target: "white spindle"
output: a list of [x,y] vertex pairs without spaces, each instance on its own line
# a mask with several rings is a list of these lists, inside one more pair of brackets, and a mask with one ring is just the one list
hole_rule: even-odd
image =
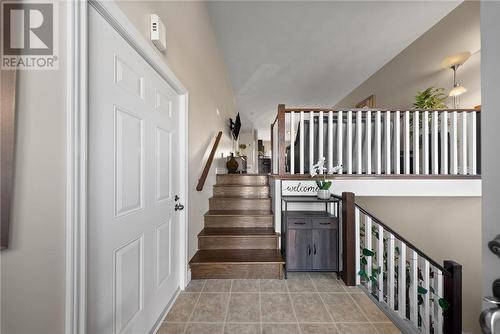
[[429,112],[424,110],[423,115],[422,123],[423,129],[423,145],[422,152],[423,156],[422,160],[423,164],[423,174],[428,175],[429,173]]
[[[337,115],[337,160],[338,165],[343,166],[343,112],[338,110]],[[344,169],[342,167],[339,172],[339,174],[342,174]]]
[[390,111],[386,111],[385,118],[385,173],[387,174],[391,174],[391,113]]
[[312,110],[309,114],[309,171],[311,171],[312,170],[312,166],[316,163],[314,160],[314,113]]
[[406,319],[406,244],[401,241],[400,244],[400,250],[398,268],[398,311],[401,318]]
[[423,280],[423,288],[429,291],[425,294],[422,294],[423,302],[421,311],[422,323],[422,332],[427,334],[430,333],[430,295],[431,295],[429,282],[430,278],[430,265],[428,261],[424,259],[424,264],[422,272]]
[[294,126],[295,120],[295,112],[291,111],[290,114],[290,174],[295,174],[295,144],[294,146],[295,132]]
[[[434,332],[437,334],[442,334],[443,332],[443,316],[441,307],[440,307],[436,296],[434,296],[434,306],[435,318],[434,316],[435,321]],[[444,293],[443,286],[443,276],[442,271],[438,270],[436,270],[435,277],[436,280],[435,285],[435,291],[436,295],[440,298],[442,298]]]
[[400,174],[400,142],[401,138],[400,123],[400,111],[396,111],[395,113],[394,122],[394,158],[395,174]]
[[387,251],[388,257],[387,261],[388,263],[388,280],[387,278],[388,286],[388,293],[387,291],[388,304],[391,310],[395,310],[395,299],[394,301],[395,294],[394,290],[395,284],[395,239],[393,235],[389,233],[388,238],[388,253]]
[[328,170],[330,171],[333,167],[333,117],[333,111],[329,111],[328,114]]
[[[324,157],[324,144],[323,127],[324,129],[323,122],[323,111],[319,111],[318,122],[318,160]],[[323,170],[320,170],[320,174],[323,174]]]
[[[370,250],[373,251],[372,244],[372,222],[371,217],[365,215],[365,247]],[[371,256],[367,256],[366,274],[370,277],[372,273],[372,258]],[[367,285],[367,287],[368,291],[372,292],[372,284],[371,280],[368,280]]]
[[381,119],[381,111],[376,111],[375,126],[375,132],[376,136],[375,140],[376,164],[376,174],[382,174],[381,167],[382,165],[381,160],[382,162],[381,145],[381,138],[382,140],[381,133],[381,126],[382,128]]
[[353,142],[352,133],[352,111],[348,111],[347,114],[347,172],[348,174],[352,174],[353,165],[352,160],[352,147],[353,145],[352,140]]
[[360,275],[358,275],[359,271],[361,270],[360,263],[360,212],[358,208],[356,206],[355,211],[355,265],[356,281],[356,285],[360,285]]
[[413,170],[413,174],[417,174],[416,175],[420,174],[419,166],[420,164],[420,158],[419,154],[420,150],[419,145],[420,136],[419,129],[419,112],[415,110],[413,117]]
[[384,301],[384,281],[383,277],[384,265],[384,230],[382,225],[378,225],[378,234],[377,257],[377,267],[378,267],[380,271],[377,278],[378,288],[378,293],[379,301],[382,302]]
[[450,132],[451,140],[451,174],[455,175],[458,174],[458,133],[457,135],[458,129],[458,118],[457,111],[453,111],[451,117],[451,128]]
[[469,145],[468,144],[469,164],[469,175],[476,175],[477,173],[477,123],[476,112],[474,111],[468,114],[468,127],[467,125],[468,132],[467,136]]
[[361,112],[360,110],[356,112],[356,150],[357,170],[357,174],[362,174],[362,110]]
[[477,116],[475,111],[470,113],[470,118],[471,124],[469,125],[469,129],[470,136],[469,134],[470,141],[469,139],[470,147],[470,157],[469,174],[474,175],[478,174],[477,173]]
[[467,147],[468,149],[467,142],[468,138],[467,137],[467,113],[462,111],[461,116],[461,154],[460,152],[461,160],[461,174],[466,175],[467,175],[468,170]]
[[371,111],[367,109],[366,114],[366,153],[366,173],[371,175],[372,171],[372,140],[371,136],[372,130],[371,115]]
[[448,154],[448,112],[444,110],[441,114],[441,174],[445,175],[448,174],[448,159],[449,161]]
[[438,112],[434,110],[432,117],[432,170],[433,174],[439,174],[439,168],[438,163],[439,159],[438,150]]
[[[429,323],[431,327],[432,327],[435,320],[435,314],[434,309],[433,296],[431,291],[436,291],[434,290],[435,286],[435,280],[432,275],[432,271],[433,267],[431,267],[430,266],[431,274],[429,282],[429,289],[430,289],[428,293],[429,293],[430,303],[429,310],[430,318]],[[438,301],[436,300],[435,300],[436,302]]]
[[410,263],[410,280],[409,295],[409,299],[410,319],[414,325],[418,328],[418,255],[415,250],[410,250],[410,257],[409,261]]
[[304,135],[305,131],[304,126],[304,113],[302,110],[300,113],[300,130],[299,147],[300,163],[299,170],[300,174],[304,174],[304,158],[305,160],[304,153]]
[[404,116],[404,132],[405,130],[404,137],[404,173],[406,174],[410,174],[410,113],[409,111],[405,111]]

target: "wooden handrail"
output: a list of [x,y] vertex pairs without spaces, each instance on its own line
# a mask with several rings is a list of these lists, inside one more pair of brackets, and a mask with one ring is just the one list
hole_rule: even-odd
[[387,231],[393,235],[399,240],[403,242],[410,248],[416,252],[419,256],[427,260],[431,264],[438,269],[443,272],[444,275],[450,275],[447,269],[435,261],[419,249],[409,241],[380,220],[360,205],[355,202],[355,206],[363,213],[371,218],[376,224],[380,225]]
[[213,146],[202,173],[200,179],[199,177],[198,183],[196,189],[198,191],[202,191],[207,177],[211,167],[217,148],[223,133],[220,130],[217,135]]

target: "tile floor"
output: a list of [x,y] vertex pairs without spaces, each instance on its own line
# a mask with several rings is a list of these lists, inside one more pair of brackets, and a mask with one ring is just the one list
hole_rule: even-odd
[[327,333],[391,334],[400,332],[367,296],[357,288],[346,287],[342,281],[337,279],[335,274],[325,273],[289,273],[287,280],[192,280],[185,291],[181,293],[166,318],[158,334],[183,333],[209,334],[216,333],[226,333],[245,334],[256,333],[275,334],[288,333],[292,334]]

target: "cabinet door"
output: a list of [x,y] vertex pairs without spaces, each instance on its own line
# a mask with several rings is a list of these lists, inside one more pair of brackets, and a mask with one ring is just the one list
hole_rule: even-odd
[[312,231],[313,247],[313,259],[312,270],[338,270],[338,229],[316,229]]
[[289,229],[287,239],[287,257],[286,261],[287,265],[287,270],[311,270],[312,246],[312,230],[304,229]]

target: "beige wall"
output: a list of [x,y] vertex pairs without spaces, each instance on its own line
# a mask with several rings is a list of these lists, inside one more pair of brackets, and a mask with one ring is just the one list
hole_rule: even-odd
[[481,202],[481,198],[459,198],[381,197],[358,197],[357,202],[411,242],[432,258],[440,263],[444,260],[454,260],[463,265],[463,328],[465,332],[481,333],[478,326],[478,319],[481,307]]
[[59,9],[59,57],[60,63],[59,70],[51,71],[38,71],[26,70],[18,72],[17,103],[17,123],[13,213],[12,217],[9,249],[1,251],[1,334],[24,334],[28,333],[55,334],[64,332],[65,310],[65,226],[66,176],[65,172],[66,126],[66,50],[64,46],[66,17],[64,3],[61,1]]
[[[219,51],[208,15],[206,5],[202,2],[150,1],[121,1],[117,3],[141,33],[149,40],[150,13],[157,13],[166,24],[167,38],[167,48],[163,58],[189,92],[189,136],[188,140],[189,178],[189,256],[193,256],[197,249],[197,235],[203,226],[203,215],[208,209],[208,199],[212,193],[212,186],[215,181],[215,166],[202,192],[195,191],[196,184],[203,164],[202,158],[211,140],[217,131],[224,130],[224,134],[217,157],[222,153],[227,154],[231,148],[231,141],[227,131],[229,118],[235,114],[235,108],[233,95],[222,56]],[[216,114],[218,108],[220,116]]]
[[[411,107],[418,90],[423,90],[430,86],[445,88],[447,93],[451,89],[453,77],[451,69],[441,69],[441,62],[445,57],[469,50],[473,55],[458,71],[458,81],[469,90],[461,96],[460,108],[471,108],[481,103],[480,80],[480,30],[479,1],[465,1],[428,31],[420,37],[378,71],[336,104],[336,107],[353,107],[359,102],[372,94],[376,96],[376,106],[383,108],[402,108]],[[453,107],[452,101],[448,101],[448,106]]]

